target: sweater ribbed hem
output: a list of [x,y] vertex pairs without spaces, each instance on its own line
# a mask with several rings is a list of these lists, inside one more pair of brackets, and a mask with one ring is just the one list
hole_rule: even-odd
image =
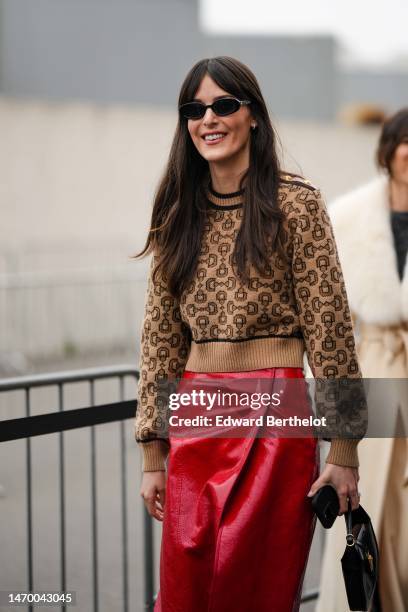
[[166,471],[166,461],[169,451],[169,444],[164,440],[158,439],[142,443],[138,443],[142,451],[142,472],[155,471]]
[[350,439],[332,439],[330,449],[325,462],[346,467],[358,467],[359,465],[357,446],[360,440]]
[[274,336],[265,338],[259,337],[242,341],[220,341],[204,343],[196,343],[192,341],[190,351],[185,370],[197,372],[232,372],[254,370],[272,367],[303,367],[304,343],[303,338]]

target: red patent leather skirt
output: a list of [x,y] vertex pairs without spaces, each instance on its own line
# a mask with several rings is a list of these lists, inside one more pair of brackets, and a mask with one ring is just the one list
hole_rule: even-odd
[[[318,477],[319,464],[316,438],[204,438],[178,438],[170,436],[170,444],[160,560],[160,588],[154,612],[292,612],[299,609],[302,583],[316,521],[307,494],[313,481]],[[183,378],[217,377],[240,378],[256,377],[277,378],[299,378],[304,376],[302,368],[269,368],[247,372],[209,373],[204,374],[185,371]]]

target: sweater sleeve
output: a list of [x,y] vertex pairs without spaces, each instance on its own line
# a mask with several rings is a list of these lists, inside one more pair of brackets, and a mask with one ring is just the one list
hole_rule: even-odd
[[143,461],[142,471],[166,470],[165,464],[169,449],[167,430],[168,406],[158,392],[159,383],[181,378],[187,361],[191,339],[190,329],[182,319],[178,302],[169,291],[164,277],[160,271],[153,282],[153,271],[158,261],[155,254],[151,260],[141,333],[138,393],[138,402],[135,420],[135,439],[141,448]]
[[[352,414],[352,429],[360,433],[356,436],[345,436],[325,438],[331,441],[330,449],[326,462],[340,465],[354,467],[358,466],[357,444],[364,434],[366,422],[366,405],[361,403],[362,377],[356,353],[353,325],[345,285],[330,218],[324,201],[319,190],[305,187],[301,190],[296,199],[294,224],[292,269],[295,298],[309,364],[316,382],[316,403],[318,416],[325,415],[330,424],[342,422],[343,426],[348,427],[348,413]],[[351,406],[352,410],[344,411],[344,394],[341,400],[335,395],[328,393],[328,383],[320,379],[339,379],[356,379],[348,382],[351,401],[356,397],[355,386],[359,388],[360,395],[359,402]],[[332,399],[327,401],[328,395]]]

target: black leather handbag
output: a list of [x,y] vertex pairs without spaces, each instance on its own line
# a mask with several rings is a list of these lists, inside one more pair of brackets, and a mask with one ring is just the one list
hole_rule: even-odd
[[345,519],[347,531],[346,540],[346,548],[341,561],[349,607],[351,611],[368,611],[373,598],[378,578],[378,570],[379,554],[377,541],[370,518],[361,505],[353,512],[349,501],[349,508],[345,515]]

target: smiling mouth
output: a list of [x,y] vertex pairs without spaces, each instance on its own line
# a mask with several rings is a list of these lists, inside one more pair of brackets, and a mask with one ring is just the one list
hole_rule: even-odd
[[226,135],[225,133],[217,133],[207,136],[203,136],[203,139],[206,144],[214,144],[219,142],[225,139]]

